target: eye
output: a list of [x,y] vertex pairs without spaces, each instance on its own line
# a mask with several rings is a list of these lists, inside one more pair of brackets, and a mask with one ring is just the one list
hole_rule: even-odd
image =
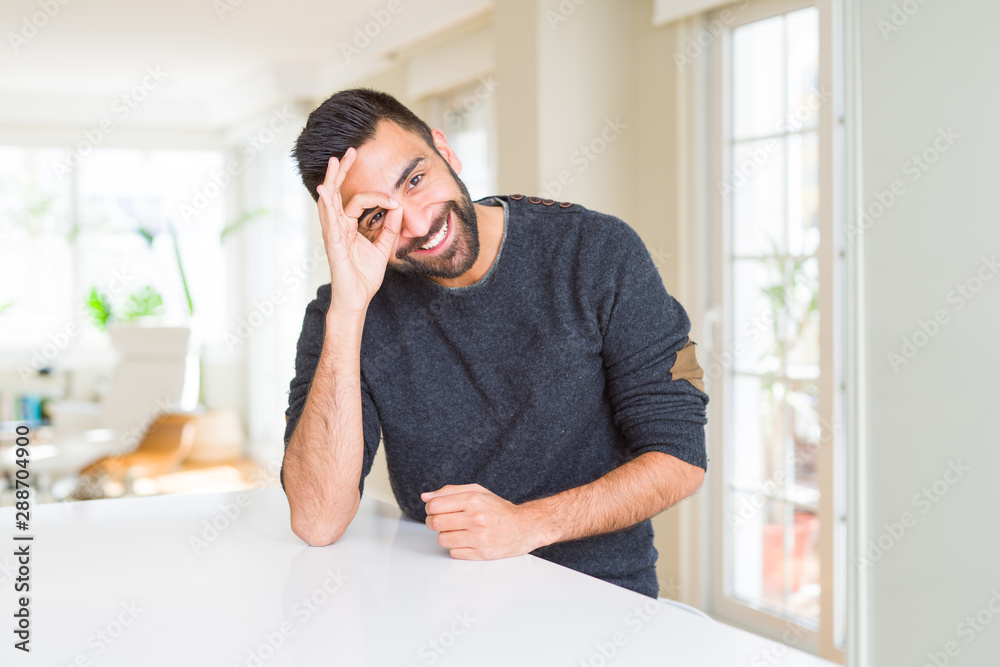
[[385,214],[385,211],[379,210],[371,216],[369,218],[366,224],[367,224],[368,228],[373,228],[382,222],[381,221]]
[[411,188],[416,186],[419,183],[423,176],[423,174],[416,174],[410,179],[409,184]]

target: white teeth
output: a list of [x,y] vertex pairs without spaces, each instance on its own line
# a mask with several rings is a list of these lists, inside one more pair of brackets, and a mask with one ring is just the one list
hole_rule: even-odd
[[420,247],[423,249],[427,250],[431,249],[435,247],[440,243],[441,243],[447,234],[448,228],[447,220],[439,232],[426,244]]

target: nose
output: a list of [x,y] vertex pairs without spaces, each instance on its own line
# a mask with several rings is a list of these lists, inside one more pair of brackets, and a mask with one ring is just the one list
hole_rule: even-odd
[[404,206],[400,236],[405,239],[418,239],[427,236],[432,229],[435,221],[440,212],[431,206],[426,206],[413,204]]

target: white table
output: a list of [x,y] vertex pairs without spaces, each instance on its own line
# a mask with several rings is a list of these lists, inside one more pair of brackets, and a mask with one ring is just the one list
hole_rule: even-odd
[[13,649],[12,622],[15,533],[13,508],[0,509],[0,615],[3,619],[2,665],[189,666],[233,667],[324,666],[536,665],[597,666],[668,665],[672,667],[752,665],[757,657],[772,665],[814,667],[833,664],[781,646],[782,660],[773,663],[776,643],[719,623],[715,623],[532,556],[485,562],[454,561],[436,542],[436,534],[419,523],[400,518],[399,509],[366,497],[353,523],[339,542],[324,548],[308,547],[290,531],[287,501],[279,488],[240,493],[168,496],[35,505],[31,515],[32,638],[30,655]]

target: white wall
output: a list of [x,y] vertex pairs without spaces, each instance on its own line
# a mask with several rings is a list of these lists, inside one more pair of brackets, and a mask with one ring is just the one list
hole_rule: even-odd
[[498,4],[495,9],[497,79],[500,83],[497,93],[500,150],[499,179],[501,192],[544,196],[577,203],[630,220],[632,216],[633,143],[636,137],[634,83],[633,11],[644,3],[589,2],[581,3],[552,0],[515,0]]
[[[897,178],[906,189],[879,218],[873,217],[860,239],[866,253],[864,340],[868,347],[866,377],[870,478],[869,539],[888,547],[881,556],[874,549],[869,567],[871,603],[871,665],[992,665],[1000,654],[1000,616],[987,610],[979,621],[993,619],[979,633],[963,622],[991,603],[1000,612],[1000,533],[993,513],[1000,504],[998,419],[1000,362],[1000,277],[982,261],[1000,254],[1000,222],[997,218],[1000,87],[1000,5],[993,0],[916,1],[864,0],[860,3],[863,146],[863,203],[869,207]],[[958,137],[925,172],[913,171],[912,156],[926,151],[931,159],[940,129],[950,128]],[[895,370],[886,355],[901,352],[904,337],[914,339],[925,344]],[[933,319],[936,311],[948,320],[924,341],[920,323]],[[961,305],[955,285],[967,283],[982,290]],[[935,503],[916,495],[936,484],[941,496]],[[968,467],[961,477],[947,472],[952,461]],[[978,271],[994,279],[976,285]],[[903,512],[912,516],[909,527],[901,525]],[[894,537],[884,524],[900,524]],[[909,16],[893,8],[918,10]]]

